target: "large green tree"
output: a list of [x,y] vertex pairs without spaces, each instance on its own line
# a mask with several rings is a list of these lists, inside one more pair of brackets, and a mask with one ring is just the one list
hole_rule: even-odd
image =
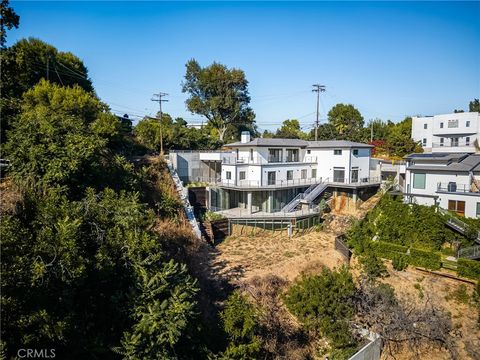
[[185,79],[182,85],[182,91],[189,95],[186,104],[189,111],[206,117],[209,123],[218,133],[219,140],[223,142],[228,128],[236,128],[240,125],[246,125],[253,128],[255,114],[249,106],[250,98],[248,91],[248,82],[243,71],[235,68],[229,69],[224,65],[216,62],[206,67],[201,67],[196,60],[193,59],[187,62]]
[[469,111],[472,112],[480,112],[480,103],[479,99],[475,99],[471,101],[470,100],[469,107]]
[[305,139],[306,135],[301,129],[301,127],[299,121],[295,119],[291,119],[283,121],[282,125],[277,131],[275,135],[275,137],[280,138],[301,139]]
[[13,28],[18,28],[19,24],[19,16],[15,12],[11,6],[9,6],[9,0],[2,0],[0,4],[0,44],[1,48],[5,48],[6,38],[6,29],[10,30]]
[[43,80],[36,86],[24,94],[21,112],[10,133],[5,149],[8,157],[11,161],[10,173],[18,183],[40,186],[65,186],[73,190],[100,183],[103,177],[108,177],[107,165],[115,165],[114,156],[109,150],[109,146],[119,134],[121,127],[119,119],[108,112],[108,107],[91,94],[76,86],[69,88],[56,85]]
[[362,140],[364,133],[363,127],[364,125],[364,119],[360,112],[353,105],[340,103],[335,105],[328,113],[328,121],[333,127],[337,135],[336,138],[346,140],[357,141]]
[[411,117],[407,117],[402,121],[392,125],[390,129],[388,137],[386,143],[386,147],[389,154],[393,156],[402,157],[408,154],[416,152],[423,152],[423,150],[419,143],[414,141],[411,136],[412,125],[412,121]]
[[47,79],[51,82],[63,86],[79,86],[88,92],[93,93],[93,87],[86,67],[81,60],[70,52],[60,52],[54,47],[40,40],[33,38],[20,40],[12,46],[3,50],[0,58],[1,74],[0,88],[2,96],[0,100],[0,114],[2,142],[5,142],[6,131],[11,128],[20,111],[23,94],[34,86],[42,79]]

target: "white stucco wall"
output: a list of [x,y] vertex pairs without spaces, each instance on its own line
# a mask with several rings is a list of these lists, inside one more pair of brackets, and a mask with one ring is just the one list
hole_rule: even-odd
[[[405,191],[412,194],[433,195],[438,196],[438,205],[444,209],[448,209],[448,201],[450,200],[465,201],[465,217],[476,217],[476,212],[477,202],[480,202],[480,194],[471,194],[437,192],[438,183],[442,183],[442,187],[447,187],[449,182],[456,182],[458,190],[464,186],[469,186],[470,182],[470,178],[468,173],[433,172],[415,171],[417,173],[426,173],[425,185],[425,189],[419,189],[413,188],[413,177],[414,171],[407,170],[406,177],[406,184]],[[421,197],[414,197],[414,202],[420,205],[433,206],[435,201],[433,198]]]
[[[427,117],[412,117],[412,138],[416,141],[422,142],[425,137],[427,140],[427,145],[423,147],[425,152],[475,152],[474,140],[479,138],[480,128],[480,114],[475,112],[467,112],[463,113],[458,113],[444,114]],[[459,137],[459,146],[450,146],[450,137]],[[458,127],[449,127],[449,120],[458,121]],[[470,138],[470,146],[465,145],[466,137]],[[442,137],[444,140],[444,146],[439,146]],[[427,124],[427,129],[424,129],[424,124]],[[469,121],[469,126],[466,125]]]

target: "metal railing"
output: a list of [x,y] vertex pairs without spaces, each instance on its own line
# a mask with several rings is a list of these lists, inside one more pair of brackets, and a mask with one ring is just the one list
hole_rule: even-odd
[[477,191],[472,191],[472,186],[468,184],[458,184],[454,182],[451,182],[447,183],[438,183],[437,186],[437,191],[441,192],[458,193],[477,193],[480,195]]
[[299,186],[307,186],[321,182],[321,178],[319,179],[315,178],[305,179],[283,180],[274,180],[263,179],[263,181],[255,180],[232,180],[215,178],[201,177],[195,177],[190,179],[193,182],[203,182],[219,186],[238,188],[266,188],[264,189],[273,188]]
[[286,157],[285,158],[275,157],[269,157],[268,160],[262,157],[258,156],[251,157],[247,156],[237,158],[234,153],[230,156],[224,156],[222,159],[222,164],[229,165],[243,165],[247,164],[256,165],[281,164],[285,163],[288,164],[309,164],[317,162],[317,157],[311,156],[306,156],[303,158],[294,159]]
[[210,207],[210,210],[218,213],[223,215],[228,218],[290,218],[294,218],[311,215],[315,215],[320,214],[321,211],[319,205],[312,205],[307,208],[303,208],[299,210],[295,211],[281,211],[281,209],[276,209],[272,212],[261,211],[260,207],[256,206],[252,206],[252,212],[245,208],[239,208],[223,209],[215,207]]
[[476,245],[478,246],[473,246],[459,249],[457,253],[457,258],[461,258],[474,259],[480,258],[480,245]]
[[436,148],[443,147],[467,147],[474,146],[474,145],[473,141],[453,141],[449,140],[451,141],[439,142],[434,142],[432,143],[432,147]]
[[361,178],[356,181],[346,181],[349,179],[342,178],[338,178],[331,181],[327,179],[317,178],[296,179],[290,180],[275,180],[263,179],[262,181],[258,180],[235,180],[207,177],[189,177],[190,182],[194,182],[207,183],[212,185],[235,188],[262,188],[267,189],[308,186],[323,183],[330,185],[356,185],[381,184],[381,177],[373,177]]

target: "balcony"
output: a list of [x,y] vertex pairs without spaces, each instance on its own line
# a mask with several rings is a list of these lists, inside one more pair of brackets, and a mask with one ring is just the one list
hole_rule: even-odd
[[381,184],[381,178],[377,177],[362,178],[352,181],[348,181],[348,179],[342,178],[336,178],[332,181],[327,179],[317,178],[298,179],[288,180],[277,180],[265,178],[263,181],[257,180],[231,180],[216,178],[210,178],[198,177],[190,180],[194,182],[207,183],[211,185],[235,189],[262,189],[269,190],[296,187],[305,187],[316,184],[320,184],[324,181],[331,186],[352,188],[369,186]]
[[317,157],[307,156],[302,159],[298,159],[298,157],[287,157],[284,162],[283,158],[275,157],[269,157],[268,160],[262,157],[254,156],[256,157],[245,157],[237,158],[234,156],[229,157],[222,157],[222,164],[227,165],[266,165],[273,164],[271,165],[284,164],[308,164],[317,163]]
[[453,141],[449,139],[446,139],[443,143],[441,142],[436,142],[432,143],[432,147],[435,148],[450,148],[469,147],[473,147],[474,145],[473,140],[468,141],[464,140]]
[[438,183],[437,186],[437,192],[446,193],[457,193],[469,195],[475,195],[480,196],[480,194],[478,191],[474,191],[475,187],[475,186],[468,184],[458,184],[455,182],[450,182],[448,183]]

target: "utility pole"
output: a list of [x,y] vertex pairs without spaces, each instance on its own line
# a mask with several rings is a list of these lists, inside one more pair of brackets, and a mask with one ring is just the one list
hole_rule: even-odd
[[153,94],[153,96],[151,100],[159,103],[159,111],[160,117],[159,115],[160,133],[160,156],[163,156],[163,140],[162,121],[162,114],[163,116],[162,109],[162,102],[168,102],[168,100],[161,98],[168,96],[168,94],[166,93],[160,92],[157,94]]
[[316,113],[315,132],[315,141],[319,140],[318,139],[319,118],[319,97],[321,92],[325,92],[326,88],[324,85],[314,84],[315,85],[311,85],[315,88],[311,91],[317,93],[317,100]]

